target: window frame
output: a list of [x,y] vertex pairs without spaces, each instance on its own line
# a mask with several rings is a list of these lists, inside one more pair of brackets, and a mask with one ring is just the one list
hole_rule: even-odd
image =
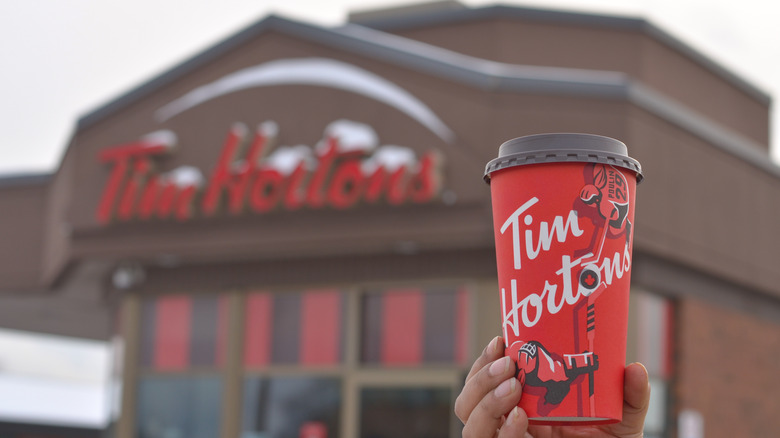
[[[190,367],[183,371],[152,370],[141,365],[140,347],[143,301],[168,294],[128,295],[122,305],[123,336],[131,347],[124,358],[123,381],[126,390],[122,392],[122,414],[117,429],[117,437],[136,437],[137,412],[135,406],[140,379],[151,375],[194,376],[219,374],[222,387],[220,436],[240,436],[243,432],[243,396],[245,378],[252,377],[326,376],[340,378],[341,384],[340,438],[357,438],[360,430],[360,395],[363,388],[382,388],[409,387],[449,389],[452,395],[451,406],[462,387],[464,378],[474,354],[472,342],[477,328],[476,310],[473,305],[480,286],[475,280],[453,279],[436,279],[341,284],[254,287],[206,293],[220,297],[224,294],[228,300],[226,352],[224,363],[209,367]],[[468,300],[465,336],[465,360],[461,363],[424,363],[389,367],[385,365],[364,363],[360,358],[362,297],[369,293],[406,288],[418,288],[424,291],[434,288],[451,288],[454,293],[464,290]],[[247,299],[253,291],[264,290],[274,294],[329,289],[335,289],[344,294],[342,337],[343,341],[341,362],[334,365],[271,364],[261,367],[253,367],[244,365],[244,343]],[[460,423],[454,412],[450,412],[450,438],[459,437],[461,432]],[[176,294],[195,295],[179,291],[171,291],[170,295]]]

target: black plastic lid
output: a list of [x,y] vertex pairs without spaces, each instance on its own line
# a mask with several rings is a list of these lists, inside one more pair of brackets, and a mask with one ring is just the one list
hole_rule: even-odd
[[627,148],[625,144],[613,138],[598,135],[574,133],[553,133],[526,136],[513,139],[502,144],[499,149],[498,158],[491,160],[486,166],[484,176],[485,182],[490,183],[490,174],[498,170],[521,165],[558,162],[583,162],[607,164],[625,168],[635,172],[638,183],[642,181],[643,177],[640,163],[627,155]]

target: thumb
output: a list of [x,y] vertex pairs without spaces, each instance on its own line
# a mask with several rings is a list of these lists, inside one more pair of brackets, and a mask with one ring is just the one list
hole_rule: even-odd
[[611,426],[610,428],[613,434],[618,437],[628,437],[641,436],[643,430],[645,418],[649,407],[650,397],[650,389],[648,373],[645,367],[639,363],[634,363],[625,368],[624,389],[623,418],[621,423]]

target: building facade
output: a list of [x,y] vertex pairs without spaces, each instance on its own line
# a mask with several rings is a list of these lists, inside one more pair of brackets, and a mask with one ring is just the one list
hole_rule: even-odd
[[[780,385],[773,376],[780,353],[780,233],[775,225],[780,209],[780,169],[769,160],[769,97],[644,20],[510,7],[454,8],[355,14],[347,25],[330,29],[271,16],[81,118],[58,170],[53,175],[4,178],[0,183],[0,204],[10,221],[0,228],[0,289],[9,292],[2,321],[16,328],[116,339],[121,347],[121,410],[109,433],[121,437],[458,437],[461,430],[451,408],[473,359],[500,328],[490,196],[481,174],[502,141],[542,132],[585,132],[621,139],[644,168],[645,180],[638,188],[627,361],[641,360],[649,369],[654,392],[646,436],[766,436],[779,427]],[[58,310],[52,318],[30,317],[48,306]]]

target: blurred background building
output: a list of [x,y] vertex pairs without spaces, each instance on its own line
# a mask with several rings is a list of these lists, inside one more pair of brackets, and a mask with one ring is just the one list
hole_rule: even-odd
[[780,169],[769,160],[769,96],[643,19],[499,6],[469,9],[453,1],[353,14],[346,25],[329,29],[272,15],[81,118],[58,170],[52,174],[0,178],[0,207],[5,217],[0,232],[0,322],[5,328],[114,342],[115,382],[105,402],[118,401],[104,435],[121,438],[308,437],[457,437],[461,428],[451,409],[472,360],[500,329],[489,191],[482,179],[483,168],[506,139],[543,132],[584,132],[619,138],[642,164],[647,178],[638,188],[628,358],[647,364],[654,391],[646,437],[766,436],[779,428],[780,385],[774,375],[780,355],[780,230]]

